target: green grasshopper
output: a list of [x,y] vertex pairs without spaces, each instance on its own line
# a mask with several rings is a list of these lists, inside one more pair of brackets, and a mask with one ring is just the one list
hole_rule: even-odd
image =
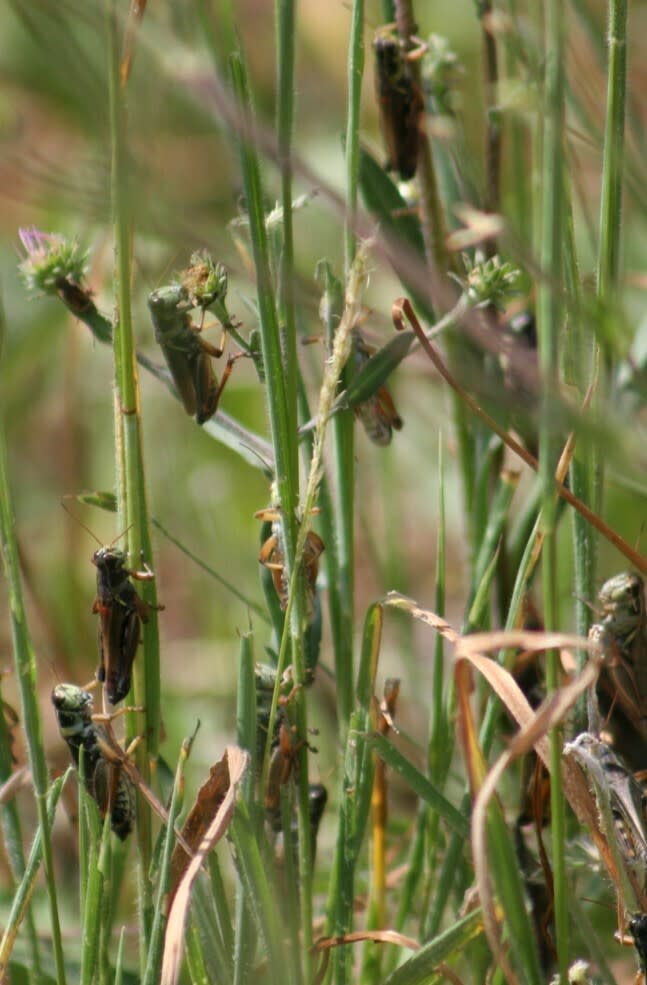
[[147,622],[151,606],[138,595],[130,580],[151,580],[154,576],[150,570],[138,571],[126,567],[126,554],[112,545],[96,550],[91,559],[97,570],[97,594],[92,611],[99,614],[98,642],[100,662],[96,677],[101,683],[105,682],[108,698],[113,705],[124,699],[130,690],[132,668],[140,638],[140,622]]
[[160,288],[149,295],[148,303],[156,339],[161,348],[174,383],[187,413],[195,416],[199,426],[210,419],[216,411],[222,393],[238,355],[229,357],[219,385],[210,359],[222,357],[223,348],[214,346],[200,336],[201,327],[193,323],[189,313],[196,305],[185,286],[178,284]]
[[108,813],[112,831],[124,841],[133,829],[135,814],[135,786],[124,769],[122,760],[114,751],[114,741],[105,729],[92,719],[92,697],[90,693],[72,684],[58,684],[52,692],[52,701],[57,715],[59,730],[69,749],[78,770],[82,749],[83,757],[84,780],[87,791],[97,804],[102,820]]
[[[607,744],[590,733],[583,733],[563,749],[576,760],[590,782],[598,804],[600,828],[606,839],[616,862],[621,885],[616,887],[623,898],[644,904],[647,887],[647,851],[646,798],[641,786]],[[647,914],[637,912],[629,921],[629,927],[643,972],[647,971]]]
[[403,52],[397,33],[393,25],[386,25],[377,32],[373,44],[375,55],[375,85],[381,128],[388,154],[387,169],[396,171],[404,182],[414,177],[417,167],[420,144],[420,118],[424,112],[424,100],[420,88],[414,80],[409,64],[409,56]]
[[[607,744],[590,733],[582,733],[571,743],[567,744],[565,751],[574,757],[591,781],[599,803],[606,797],[608,801],[611,824],[602,825],[607,840],[616,842],[626,867],[639,873],[638,885],[642,888],[647,888],[647,835],[645,825],[645,796],[639,783]],[[605,812],[601,807],[600,814],[604,823]]]
[[[642,739],[647,745],[647,621],[644,592],[644,582],[640,575],[630,572],[618,574],[605,582],[598,595],[598,606],[601,618],[590,628],[589,639],[606,659],[597,686],[597,695],[606,711],[611,717],[615,702]],[[645,763],[639,762],[640,768],[644,768]]]

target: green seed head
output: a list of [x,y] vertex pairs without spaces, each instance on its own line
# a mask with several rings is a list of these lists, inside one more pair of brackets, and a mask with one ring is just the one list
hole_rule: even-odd
[[18,232],[26,254],[19,266],[19,271],[28,291],[35,294],[42,293],[52,295],[56,294],[58,281],[67,280],[80,286],[87,268],[88,254],[76,241],[72,241],[59,234],[49,234],[34,228],[30,229],[22,228]]
[[227,295],[228,279],[227,271],[222,263],[214,261],[207,250],[194,252],[190,259],[190,266],[180,274],[180,283],[194,306],[205,309],[218,300],[223,303]]

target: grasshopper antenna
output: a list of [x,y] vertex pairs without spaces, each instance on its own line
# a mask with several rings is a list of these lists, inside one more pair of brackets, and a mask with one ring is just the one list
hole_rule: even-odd
[[[105,546],[92,530],[77,516],[66,506],[64,501],[61,499],[61,506],[102,548]],[[119,540],[126,535],[133,526],[133,524],[131,524],[113,538],[107,546],[110,548]],[[62,499],[69,498],[74,498],[72,494],[69,494]]]
[[61,505],[65,512],[89,534],[101,547],[104,546],[99,539],[89,527],[77,516],[71,511],[64,501],[67,498],[74,498],[72,494],[67,494],[61,501]]

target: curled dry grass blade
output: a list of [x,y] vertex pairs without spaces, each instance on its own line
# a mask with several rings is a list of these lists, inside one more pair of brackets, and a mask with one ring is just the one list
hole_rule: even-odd
[[[511,648],[521,648],[532,651],[552,649],[591,649],[586,640],[570,634],[524,631],[501,631],[461,636],[446,620],[397,593],[390,593],[384,603],[405,611],[438,632],[455,647],[457,661],[455,670],[459,708],[460,731],[465,759],[475,800],[472,822],[472,839],[475,869],[484,910],[486,930],[490,944],[509,982],[517,981],[500,941],[498,922],[489,884],[486,845],[486,811],[502,774],[513,761],[534,748],[546,766],[550,769],[549,754],[546,733],[560,721],[583,693],[595,683],[599,668],[594,656],[589,660],[581,674],[573,681],[557,691],[535,712],[509,671],[487,655],[487,651]],[[520,727],[520,731],[492,770],[488,772],[480,747],[469,700],[471,693],[471,675],[468,664],[473,666],[487,681]],[[585,780],[576,764],[565,758],[562,764],[564,792],[580,823],[588,829],[604,864],[617,886],[620,882],[615,861],[599,822],[597,806]]]
[[[512,762],[534,747],[548,767],[549,761],[546,733],[562,720],[581,694],[594,684],[599,669],[592,659],[576,680],[553,694],[534,713],[510,673],[485,654],[485,650],[520,646],[533,651],[567,646],[582,647],[582,639],[554,633],[499,632],[480,634],[462,639],[457,646],[455,672],[460,723],[459,734],[463,740],[463,750],[475,797],[472,819],[472,848],[479,895],[483,906],[486,933],[495,957],[511,985],[518,980],[511,968],[501,941],[489,873],[487,845],[487,809],[502,775]],[[474,767],[474,757],[481,763],[481,753],[476,741],[476,730],[470,705],[471,679],[468,663],[484,675],[508,709],[513,705],[521,730],[487,775],[474,782],[478,771]]]

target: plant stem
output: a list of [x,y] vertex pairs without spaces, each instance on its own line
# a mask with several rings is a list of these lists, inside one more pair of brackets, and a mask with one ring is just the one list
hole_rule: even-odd
[[345,271],[347,276],[354,258],[356,248],[355,233],[359,176],[359,144],[361,88],[364,69],[364,0],[353,0],[348,60],[348,98],[345,151],[346,158],[347,214],[345,230]]
[[[596,278],[597,296],[608,310],[616,299],[620,260],[620,241],[622,210],[622,178],[623,174],[626,85],[626,50],[627,0],[612,0],[609,4],[609,44],[607,90],[607,110],[605,130],[600,215],[600,238]],[[598,339],[598,357],[602,362],[596,405],[600,406],[608,395],[611,381],[611,350],[607,339]],[[593,480],[593,507],[601,511],[603,495],[603,456],[598,452],[595,457]]]
[[[479,15],[481,23],[484,88],[486,102],[485,145],[485,183],[483,201],[483,207],[486,212],[497,213],[500,206],[500,180],[502,137],[502,124],[497,95],[498,69],[496,39],[488,22],[492,15],[492,0],[482,0],[479,4]],[[487,239],[485,246],[488,256],[492,256],[497,252],[496,239]]]
[[[298,370],[294,297],[294,249],[292,211],[292,174],[291,153],[294,113],[295,7],[294,0],[277,0],[276,11],[278,101],[276,127],[281,170],[283,225],[283,239],[278,292],[286,382],[286,415],[292,424],[290,452],[295,458],[291,461],[293,481],[298,499],[298,469],[295,434],[298,418]],[[298,810],[299,906],[303,940],[303,968],[306,981],[311,979],[312,911],[312,867],[310,845],[311,840],[309,816],[309,781],[307,763],[307,748],[303,746],[302,766],[298,775]],[[296,581],[297,596],[290,623],[292,659],[297,683],[305,682],[303,639],[305,600],[303,577]],[[307,728],[305,699],[302,693],[296,705],[297,733],[305,738]]]
[[[557,445],[551,418],[551,404],[559,376],[559,332],[562,322],[561,286],[563,282],[563,225],[564,199],[563,148],[565,73],[564,68],[565,47],[564,12],[561,0],[550,0],[546,5],[544,122],[542,148],[542,209],[539,248],[540,263],[544,276],[538,287],[538,327],[542,393],[539,444],[539,472],[542,483],[541,525],[544,536],[542,575],[545,625],[548,632],[558,627],[557,589],[558,564],[555,517],[554,476],[557,457]],[[549,734],[551,770],[551,825],[553,857],[556,936],[560,985],[566,985],[568,973],[568,892],[565,853],[565,805],[561,781],[561,731],[556,727]],[[548,694],[555,691],[561,686],[561,668],[559,651],[551,650],[546,653],[546,682]]]
[[[120,44],[116,3],[112,0],[108,17],[110,127],[112,143],[111,185],[115,248],[115,290],[118,300],[118,320],[112,333],[115,370],[115,423],[118,523],[125,526],[131,564],[153,561],[146,497],[141,428],[141,410],[131,311],[130,289],[131,255],[130,200],[126,143],[127,129],[124,93],[119,74]],[[143,660],[135,661],[133,677],[136,703],[146,709],[146,729],[137,753],[137,767],[145,782],[150,783],[150,765],[157,755],[160,726],[160,672],[156,593],[154,580],[143,581],[142,596],[149,607],[149,618],[144,634]],[[137,835],[139,854],[140,963],[142,976],[145,972],[151,926],[153,903],[149,872],[152,849],[151,812],[141,797],[137,797]],[[139,731],[138,722],[130,715],[129,736]]]
[[622,211],[622,182],[624,159],[624,133],[625,125],[627,0],[611,0],[609,7],[607,105],[605,132],[600,212],[600,245],[597,268],[597,293],[602,300],[610,300],[616,288],[619,273]]
[[[430,276],[431,285],[428,298],[433,303],[436,292],[435,287],[439,279],[447,270],[450,262],[445,243],[445,227],[442,207],[439,196],[431,148],[427,133],[424,114],[418,122],[420,133],[420,141],[417,174],[417,181],[420,198],[420,217],[425,249],[425,257]],[[411,47],[411,39],[417,29],[414,16],[412,0],[395,0],[397,31],[406,51]],[[409,69],[414,87],[422,88],[421,68],[419,60],[410,60]]]
[[[349,410],[335,416],[332,422],[332,450],[334,465],[335,518],[337,530],[336,545],[337,558],[339,635],[341,646],[336,654],[338,725],[341,739],[344,743],[353,704],[353,665],[354,569],[355,475],[354,452],[354,415]],[[360,147],[359,143],[361,88],[364,69],[364,0],[354,0],[353,4],[348,56],[348,90],[345,151],[346,157],[346,185],[347,207],[345,234],[345,275],[348,280],[356,255],[357,245],[355,235],[359,178]],[[342,370],[340,377],[342,388],[349,384],[352,371],[350,366]],[[329,345],[334,346],[334,335],[329,331]]]

